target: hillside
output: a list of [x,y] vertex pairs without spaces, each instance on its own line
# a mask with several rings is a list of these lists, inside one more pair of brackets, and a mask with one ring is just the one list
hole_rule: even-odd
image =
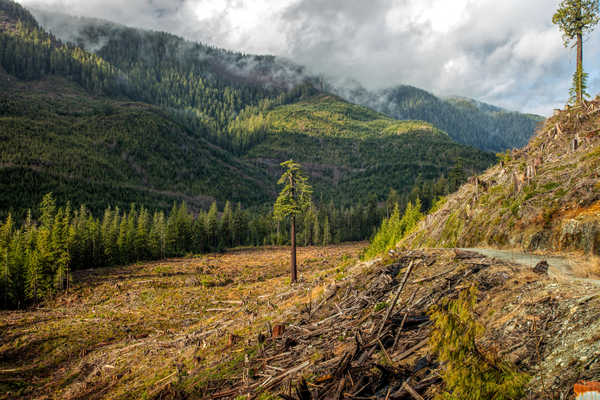
[[576,251],[600,255],[600,98],[581,107],[568,107],[547,120],[537,134],[524,149],[506,153],[501,162],[488,170],[482,175],[471,179],[456,193],[448,197],[443,207],[427,217],[417,230],[404,241],[404,246],[481,247],[485,246],[558,251]]
[[[446,298],[456,298],[461,290],[475,283],[480,289],[476,310],[481,327],[475,357],[506,360],[504,367],[516,366],[528,375],[524,389],[530,398],[548,399],[552,393],[572,393],[573,384],[580,379],[595,379],[600,369],[597,355],[600,348],[598,343],[600,298],[595,285],[581,281],[557,284],[557,280],[517,264],[487,258],[477,254],[450,250],[406,251],[376,262],[356,263],[362,244],[300,249],[299,256],[301,282],[290,288],[285,262],[289,248],[250,249],[204,256],[77,272],[72,290],[30,311],[0,311],[0,399],[58,398],[63,399],[198,399],[283,398],[296,400],[334,398],[337,391],[352,394],[352,398],[408,399],[410,389],[429,400],[444,391],[444,365],[440,364],[430,340],[435,327],[428,312]],[[398,292],[396,307],[390,305]]]
[[[428,206],[433,199],[443,193],[434,193],[432,188],[438,179],[458,173],[465,177],[484,169],[494,161],[494,155],[455,143],[446,134],[427,123],[416,121],[397,121],[369,109],[346,102],[335,96],[322,94],[288,105],[278,106],[264,113],[265,130],[269,133],[244,155],[245,159],[276,177],[279,171],[277,167],[280,162],[287,159],[301,160],[310,174],[319,194],[323,196],[352,204],[374,195],[380,199],[385,198],[391,186],[402,194],[406,202],[411,191],[417,184],[418,189],[412,196],[420,196]],[[454,190],[456,183],[446,181],[444,190]],[[424,187],[428,187],[429,191],[419,191]]]
[[[274,200],[280,162],[293,158],[306,165],[320,200],[359,207],[367,201],[383,201],[392,187],[402,194],[402,202],[419,195],[427,206],[437,196],[454,189],[470,174],[484,169],[494,161],[493,155],[457,144],[431,124],[417,121],[398,121],[364,107],[351,104],[335,96],[321,93],[309,81],[297,82],[287,76],[278,59],[259,56],[246,56],[192,43],[164,33],[141,31],[98,21],[67,17],[82,33],[78,40],[97,51],[92,54],[73,44],[66,44],[43,30],[25,10],[7,0],[0,0],[3,21],[0,38],[3,90],[0,96],[3,105],[1,122],[8,139],[3,145],[2,179],[11,190],[3,192],[2,213],[12,210],[19,214],[36,205],[46,191],[54,191],[60,204],[86,202],[95,212],[110,204],[122,207],[133,201],[151,208],[167,208],[173,200],[186,200],[192,208],[204,207],[212,201],[241,201],[246,207],[268,204]],[[236,68],[250,63],[260,71],[280,71],[277,82],[252,79],[257,74],[230,74],[234,59]],[[438,181],[437,190],[423,189]]]
[[441,99],[423,90],[409,86],[400,86],[373,92],[360,88],[353,90],[336,90],[346,99],[373,109],[398,119],[410,119],[426,121],[447,132],[451,138],[460,143],[465,144],[488,151],[499,152],[510,149],[523,147],[533,135],[537,125],[544,119],[538,116],[512,112],[470,99],[458,98]]
[[[496,152],[521,147],[527,143],[541,117],[508,111],[468,99],[440,99],[423,90],[407,86],[403,86],[372,92],[363,89],[353,90],[332,86],[322,78],[308,75],[305,68],[282,58],[270,56],[245,55],[187,41],[169,34],[132,29],[104,21],[87,18],[80,18],[38,9],[33,11],[41,25],[62,40],[74,43],[89,51],[93,52],[127,73],[134,80],[141,69],[152,70],[153,74],[144,74],[142,80],[153,80],[153,91],[148,94],[139,93],[142,99],[157,104],[191,107],[199,110],[213,121],[220,130],[225,126],[228,111],[236,113],[241,111],[240,98],[245,105],[249,98],[254,106],[263,98],[273,99],[286,89],[308,82],[320,88],[326,87],[353,103],[361,104],[397,119],[426,121],[446,132],[457,142],[488,151]],[[232,87],[234,97],[243,88],[238,98],[227,102],[224,108],[200,99],[188,91],[198,90],[185,81],[179,83],[181,92],[175,100],[160,92],[169,91],[173,81],[172,71],[192,73],[208,88]],[[222,109],[225,113],[225,119],[221,113]]]
[[20,81],[0,70],[0,113],[2,165],[0,169],[0,181],[3,187],[0,203],[1,210],[35,208],[45,193],[52,192],[63,202],[68,199],[77,204],[85,203],[95,211],[102,211],[108,204],[125,208],[132,202],[160,209],[169,208],[174,201],[185,201],[193,207],[208,207],[214,199],[244,201],[250,204],[260,203],[274,195],[275,185],[260,172],[208,142],[201,136],[188,130],[159,108],[143,103],[92,96],[73,83],[58,77],[48,77],[41,80],[26,82]]

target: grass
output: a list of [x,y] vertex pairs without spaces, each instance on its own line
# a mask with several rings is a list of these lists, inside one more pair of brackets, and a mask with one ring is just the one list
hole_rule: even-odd
[[[334,281],[339,273],[355,262],[365,244],[347,244],[336,246],[299,249],[298,257],[301,285],[290,293],[288,273],[288,249],[278,247],[236,250],[227,253],[78,272],[74,278],[75,284],[71,291],[35,310],[0,313],[0,398],[104,398],[109,399],[152,398],[180,392],[199,396],[206,392],[218,391],[239,374],[247,357],[252,358],[257,350],[246,343],[263,330],[266,322],[277,323],[306,303],[320,297],[325,286]],[[242,338],[232,345],[228,343],[230,333]],[[218,282],[213,285],[204,282]]]

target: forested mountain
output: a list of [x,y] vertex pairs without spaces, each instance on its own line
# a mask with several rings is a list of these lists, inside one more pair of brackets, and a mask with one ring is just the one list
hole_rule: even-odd
[[[351,102],[364,105],[397,119],[426,121],[447,132],[455,141],[487,151],[497,152],[525,146],[542,117],[512,112],[466,98],[441,99],[423,90],[408,86],[401,86],[373,92],[360,88],[352,90],[331,85],[319,77],[309,76],[303,67],[278,57],[246,55],[186,41],[169,34],[132,29],[104,21],[36,10],[35,14],[42,25],[60,38],[95,53],[128,74],[129,79],[135,81],[137,95],[143,100],[156,104],[189,108],[204,118],[208,118],[214,129],[224,130],[228,121],[247,104],[267,106],[281,91],[306,82],[327,87]],[[218,95],[219,99],[215,102],[215,92],[228,86],[228,91]],[[237,138],[237,142],[250,140]],[[269,98],[266,104],[260,100]],[[152,88],[147,91],[150,81]],[[183,78],[175,78],[179,73]]]
[[[140,31],[100,21],[45,14],[45,23],[51,20],[75,43],[67,44],[44,31],[25,9],[10,1],[1,0],[0,64],[2,68],[1,121],[4,129],[2,181],[13,190],[3,191],[3,214],[12,209],[18,213],[38,204],[45,192],[54,191],[58,202],[85,203],[95,212],[109,204],[124,207],[131,202],[166,210],[173,200],[186,200],[191,208],[206,207],[213,201],[241,201],[246,207],[267,204],[274,198],[280,162],[292,157],[306,165],[321,201],[359,207],[370,197],[383,202],[391,188],[398,190],[403,202],[422,196],[425,206],[435,197],[455,188],[466,176],[491,164],[493,156],[457,144],[432,125],[417,121],[399,121],[331,95],[321,93],[317,81],[303,78],[302,70],[273,57],[243,55],[188,42],[166,33]],[[83,45],[96,53],[86,52]]]
[[371,108],[397,119],[412,119],[426,121],[447,132],[451,138],[460,143],[470,145],[486,151],[500,152],[509,149],[523,147],[533,135],[536,128],[543,118],[539,116],[512,112],[467,98],[457,98],[441,99],[426,91],[410,86],[400,86],[379,91],[369,91],[361,87],[350,90],[339,88],[331,88],[336,92],[348,100]]
[[363,107],[354,105],[330,94],[320,94],[293,104],[278,106],[261,115],[267,133],[263,139],[246,153],[243,157],[275,176],[279,173],[278,162],[291,158],[302,161],[314,181],[318,195],[347,204],[355,203],[374,195],[379,199],[384,199],[391,186],[401,193],[402,204],[420,197],[427,208],[436,197],[452,191],[469,176],[493,162],[495,156],[456,143],[445,133],[427,123],[419,121],[398,121]]

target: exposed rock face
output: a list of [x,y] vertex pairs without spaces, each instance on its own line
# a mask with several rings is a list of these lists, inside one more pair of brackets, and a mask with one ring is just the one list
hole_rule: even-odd
[[582,217],[575,219],[570,219],[562,221],[560,232],[557,245],[561,249],[569,250],[574,249],[584,250],[586,254],[595,254],[600,255],[600,216],[594,217]]
[[537,134],[524,149],[500,155],[501,162],[480,176],[471,179],[456,192],[447,198],[445,204],[425,219],[416,230],[401,243],[402,247],[518,247],[529,250],[574,250],[600,256],[600,97],[579,107],[570,107],[557,113],[546,121]]

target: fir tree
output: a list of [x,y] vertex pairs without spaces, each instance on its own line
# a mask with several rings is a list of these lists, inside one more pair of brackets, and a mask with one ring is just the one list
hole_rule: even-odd
[[583,66],[583,46],[584,36],[592,31],[600,20],[599,4],[597,0],[562,0],[557,11],[553,16],[552,20],[554,24],[558,25],[563,34],[563,40],[566,48],[574,41],[577,48],[577,66],[573,78],[573,86],[571,90],[571,102],[580,104],[587,95],[586,88],[587,75],[584,71]]
[[330,245],[332,240],[331,235],[331,230],[328,216],[326,216],[323,225],[323,236],[322,245],[325,246]]
[[291,257],[290,265],[291,269],[291,283],[297,282],[296,251],[296,218],[304,213],[311,206],[311,199],[312,189],[302,171],[300,164],[296,163],[292,160],[289,160],[280,164],[286,169],[277,183],[284,186],[277,199],[274,206],[274,216],[279,220],[290,217]]

